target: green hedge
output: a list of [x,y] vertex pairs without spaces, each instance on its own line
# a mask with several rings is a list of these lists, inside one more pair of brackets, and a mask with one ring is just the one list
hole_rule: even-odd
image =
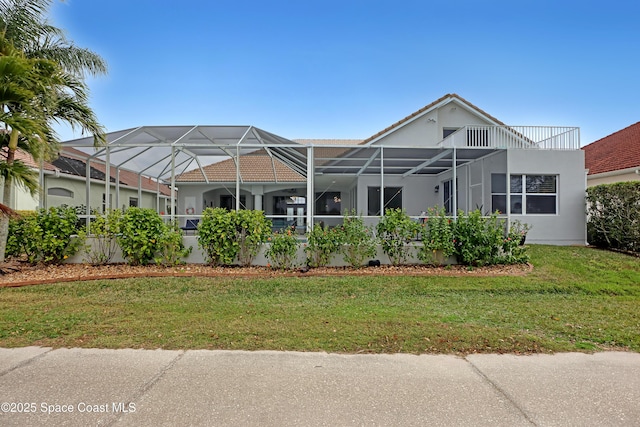
[[588,242],[593,245],[601,247],[636,252],[640,252],[640,182],[618,182],[620,183],[598,185],[587,189],[587,221]]

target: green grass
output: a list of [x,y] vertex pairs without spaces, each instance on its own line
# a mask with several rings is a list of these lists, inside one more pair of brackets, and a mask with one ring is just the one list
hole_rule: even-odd
[[326,277],[251,279],[172,278],[145,278],[83,282],[0,289],[0,347],[35,345],[63,347],[283,350],[382,353],[400,352],[431,353],[596,351],[606,349],[640,350],[640,259],[629,256],[586,248],[570,247],[530,246],[534,270],[526,276],[508,277]]

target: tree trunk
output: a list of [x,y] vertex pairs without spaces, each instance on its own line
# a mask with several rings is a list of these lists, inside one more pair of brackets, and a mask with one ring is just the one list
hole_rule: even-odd
[[[0,218],[0,262],[4,262],[8,236],[9,217],[3,214]],[[9,167],[13,164],[15,156],[15,152],[17,148],[18,136],[19,135],[17,131],[13,130],[11,133],[9,145],[8,145],[6,162]],[[11,199],[12,189],[12,180],[10,176],[7,176],[4,181],[3,196],[3,203],[8,207],[13,208]]]

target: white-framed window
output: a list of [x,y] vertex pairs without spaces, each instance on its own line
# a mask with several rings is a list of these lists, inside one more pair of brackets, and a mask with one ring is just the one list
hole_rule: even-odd
[[138,198],[136,197],[129,197],[129,207],[138,207]]
[[[511,174],[510,179],[510,214],[542,214],[553,215],[558,213],[558,175]],[[506,191],[506,174],[491,174],[491,194],[492,212],[506,213],[507,202]]]
[[64,188],[58,187],[52,187],[47,190],[47,194],[51,196],[55,196],[73,198],[74,196],[74,192],[70,190]]

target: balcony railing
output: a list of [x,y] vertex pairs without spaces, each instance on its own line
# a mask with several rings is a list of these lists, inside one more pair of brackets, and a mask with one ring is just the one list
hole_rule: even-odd
[[461,128],[447,137],[439,143],[443,147],[470,148],[515,149],[564,150],[580,150],[580,138],[579,127],[527,126],[482,126],[470,125]]

